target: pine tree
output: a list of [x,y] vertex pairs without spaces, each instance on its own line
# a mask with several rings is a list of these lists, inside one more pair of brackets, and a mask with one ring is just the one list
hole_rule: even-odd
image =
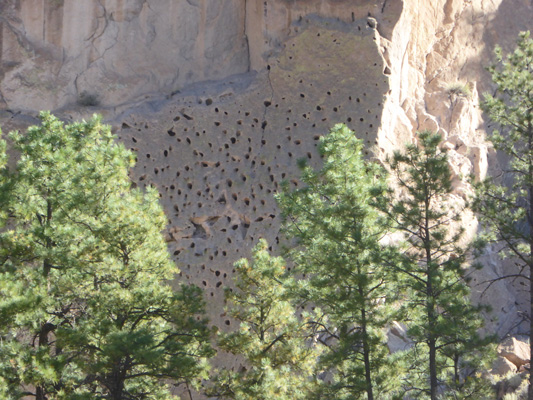
[[[504,182],[496,183],[491,177],[478,185],[476,209],[488,230],[489,238],[501,245],[501,254],[503,258],[511,258],[517,266],[517,270],[507,272],[505,276],[525,281],[529,285],[530,297],[529,331],[533,333],[533,277],[532,271],[533,263],[533,76],[533,42],[529,32],[522,32],[519,37],[516,50],[503,59],[501,47],[496,49],[498,64],[489,68],[497,89],[494,95],[486,94],[483,108],[497,127],[488,137],[496,149],[506,154],[509,158],[508,166],[504,167]],[[530,375],[528,398],[533,400],[533,386]],[[531,356],[533,360],[533,347]]]
[[323,159],[323,167],[316,171],[304,164],[301,179],[305,187],[293,191],[285,184],[283,192],[277,198],[285,219],[285,234],[296,242],[296,247],[289,252],[296,266],[296,271],[305,275],[299,295],[322,310],[327,319],[321,322],[322,340],[329,349],[322,359],[322,366],[333,373],[333,382],[322,387],[321,398],[349,399],[360,398],[383,399],[393,394],[397,388],[399,371],[392,366],[384,334],[385,325],[392,320],[392,306],[396,297],[394,283],[387,266],[396,257],[394,248],[380,244],[387,232],[371,202],[386,191],[385,172],[378,165],[364,160],[363,143],[344,124],[338,124],[321,140],[319,149]]
[[214,387],[210,389],[211,394],[219,396],[223,399],[250,400],[306,400],[315,383],[313,375],[320,349],[312,345],[309,317],[305,312],[301,317],[297,315],[297,306],[290,295],[293,284],[285,268],[285,261],[280,257],[270,257],[266,240],[261,239],[253,251],[252,264],[246,259],[242,259],[235,264],[235,281],[236,289],[226,289],[227,309],[230,315],[239,322],[239,331],[221,334],[218,343],[220,350],[244,357],[245,366],[237,372],[226,369],[220,371]]
[[396,265],[398,276],[407,294],[406,305],[410,313],[408,333],[415,343],[410,355],[412,362],[409,376],[406,382],[412,393],[419,397],[428,395],[431,400],[436,400],[444,392],[453,398],[464,398],[472,392],[477,393],[484,390],[484,383],[475,376],[483,364],[475,366],[474,362],[479,360],[491,338],[482,339],[478,333],[482,325],[480,313],[483,308],[470,304],[466,265],[469,247],[461,245],[464,231],[458,223],[463,210],[453,204],[451,178],[446,153],[439,148],[441,141],[440,135],[425,131],[418,134],[419,145],[407,145],[405,152],[396,151],[388,162],[393,179],[398,185],[398,198],[391,192],[382,199],[380,208],[387,213],[396,229],[404,233],[406,259]]
[[168,387],[160,381],[166,378],[176,383],[191,380],[205,372],[204,358],[210,355],[209,332],[202,317],[204,300],[196,287],[183,287],[175,292],[167,283],[179,272],[170,260],[162,232],[167,221],[158,202],[159,194],[151,187],[144,192],[133,188],[127,173],[134,163],[133,154],[115,142],[109,126],[102,125],[96,116],[90,121],[66,125],[48,113],[41,113],[42,125],[29,128],[25,136],[12,131],[10,135],[14,149],[20,153],[16,171],[4,181],[2,204],[8,215],[7,225],[0,235],[0,352],[1,390],[7,400],[32,395],[36,400],[71,399],[167,399],[172,397]]

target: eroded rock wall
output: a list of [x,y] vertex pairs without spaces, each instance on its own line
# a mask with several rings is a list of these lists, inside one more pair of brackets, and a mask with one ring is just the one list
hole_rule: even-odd
[[[370,147],[375,145],[385,95],[388,89],[388,79],[383,74],[383,60],[375,43],[375,30],[368,26],[366,19],[347,23],[315,16],[293,26],[294,32],[283,44],[283,49],[271,60],[266,69],[249,77],[233,77],[241,82],[248,80],[248,86],[238,88],[231,80],[216,91],[182,93],[179,98],[171,100],[150,116],[143,112],[135,112],[123,117],[119,135],[125,143],[138,151],[136,174],[141,185],[156,183],[162,193],[162,201],[170,216],[169,248],[182,269],[182,277],[205,289],[213,311],[212,321],[223,328],[232,323],[223,313],[223,288],[231,284],[232,262],[249,254],[250,250],[262,236],[276,249],[283,239],[279,236],[280,216],[273,195],[278,191],[282,180],[288,180],[294,188],[298,186],[297,160],[302,157],[317,166],[319,158],[315,148],[321,135],[337,122],[347,122],[363,136]],[[335,46],[336,58],[326,55],[330,46]]]
[[[500,174],[505,161],[485,142],[487,122],[479,106],[483,92],[495,90],[486,68],[495,61],[493,50],[498,44],[507,52],[514,48],[519,31],[530,29],[533,10],[531,2],[518,1],[447,0],[430,2],[418,1],[404,1],[402,12],[391,35],[381,39],[382,53],[391,70],[390,93],[386,102],[379,134],[379,141],[384,154],[410,140],[416,140],[414,132],[426,129],[438,131],[443,135],[454,175],[455,196],[459,205],[463,204],[471,193],[470,176],[480,180],[488,174],[495,176]],[[487,319],[493,323],[488,328],[503,336],[511,331],[526,333],[528,329],[523,317],[528,311],[528,295],[524,288],[524,282],[499,281],[485,291],[487,281],[503,275],[511,266],[502,264],[494,248],[489,248],[486,256],[481,261],[484,265],[484,269],[473,277],[472,286],[476,299],[491,305],[494,313]],[[475,236],[479,228],[472,215],[465,213],[462,224],[467,230],[469,237]]]
[[0,3],[0,53],[2,76],[0,88],[1,100],[6,108],[27,110],[42,109],[56,109],[72,103],[97,104],[104,106],[115,106],[149,93],[169,94],[194,82],[220,79],[232,74],[246,72],[249,68],[248,44],[245,29],[245,8],[242,0],[159,0],[155,1],[139,0],[5,0]]
[[[282,243],[279,212],[273,197],[283,179],[298,186],[296,160],[303,157],[318,166],[317,141],[334,123],[345,122],[382,157],[416,138],[415,131],[429,128],[443,133],[450,156],[458,205],[464,203],[471,190],[466,178],[472,173],[478,178],[497,173],[501,162],[484,141],[486,127],[479,106],[480,93],[492,89],[485,67],[491,62],[493,48],[497,43],[510,50],[520,30],[528,29],[533,12],[530,2],[519,0],[290,0],[127,0],[73,1],[7,0],[0,2],[0,114],[4,130],[27,127],[39,109],[54,109],[66,119],[78,119],[99,111],[112,124],[121,141],[138,153],[138,163],[133,175],[138,185],[157,184],[169,219],[168,246],[182,271],[181,278],[205,288],[212,322],[226,330],[232,323],[223,312],[223,287],[231,284],[232,263],[248,253],[259,237],[266,237],[276,251]],[[519,325],[523,292],[509,282],[497,283],[481,300],[491,302],[496,312],[492,328],[502,335],[511,329],[523,333],[526,327]],[[484,270],[475,278],[473,288],[479,298],[485,280],[498,275],[503,267],[494,252],[486,256]],[[475,219],[467,213],[463,222],[472,236],[478,229]],[[453,89],[458,82],[466,91]]]

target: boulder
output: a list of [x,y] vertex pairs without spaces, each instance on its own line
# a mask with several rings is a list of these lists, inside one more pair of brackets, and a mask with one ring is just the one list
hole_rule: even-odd
[[412,346],[413,342],[407,335],[407,330],[404,325],[394,321],[391,325],[387,334],[388,339],[387,344],[389,348],[390,353],[394,353],[399,351],[403,351],[408,349]]
[[506,358],[499,355],[493,365],[493,369],[489,372],[493,375],[496,375],[503,376],[509,373],[510,372],[516,372],[517,368],[516,365],[511,362]]
[[518,368],[530,362],[530,345],[514,337],[509,337],[501,343],[498,347],[498,354],[514,364]]

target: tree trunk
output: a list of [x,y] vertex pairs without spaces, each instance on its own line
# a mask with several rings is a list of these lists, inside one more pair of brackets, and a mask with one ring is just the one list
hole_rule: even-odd
[[123,400],[124,390],[124,383],[123,374],[118,365],[113,370],[110,377],[111,382],[110,387],[110,395],[112,400]]
[[429,353],[430,394],[430,400],[437,400],[437,393],[438,383],[437,376],[436,353],[435,322],[436,321],[434,296],[433,289],[433,281],[434,275],[432,263],[431,244],[431,236],[429,224],[430,220],[429,209],[430,211],[430,195],[426,193],[424,227],[424,244],[426,261],[426,304],[428,323],[428,330],[427,341]]
[[[533,332],[533,276],[530,264],[529,269],[529,307],[530,305],[529,314],[529,341],[531,344],[531,335]],[[529,375],[529,386],[527,390],[527,396],[528,400],[533,400],[533,383],[531,379],[531,360],[533,360],[533,344],[530,349],[529,358],[529,366],[530,370]],[[533,237],[530,231],[530,237],[529,244],[530,248],[529,252],[530,256],[533,255]]]
[[[529,355],[529,366],[530,370],[529,377],[529,386],[527,392],[527,397],[529,400],[533,400],[533,382],[531,378],[531,366],[533,359],[533,343],[530,338],[533,334],[533,272],[532,268],[533,259],[532,261],[533,253],[533,187],[529,186],[529,208],[528,212],[529,232],[529,342],[532,343]],[[530,177],[533,170],[533,166],[530,164],[529,169]],[[530,143],[530,152],[533,151]]]
[[435,328],[435,319],[436,319],[433,299],[432,276],[430,272],[430,266],[428,266],[428,273],[426,286],[427,292],[427,308],[428,328],[427,342],[429,353],[429,363],[430,385],[430,396],[431,400],[437,400],[437,389],[438,385],[436,359],[436,339],[434,334]]
[[430,378],[430,396],[431,400],[437,400],[437,390],[438,382],[437,378],[436,357],[436,340],[432,337],[428,340],[429,352],[429,356]]
[[367,325],[366,318],[366,311],[364,307],[361,310],[361,321],[362,335],[363,353],[365,369],[365,375],[367,396],[368,400],[373,400],[373,388],[371,376],[370,353],[370,349],[368,341]]
[[[531,365],[533,361],[533,343],[530,338],[533,334],[533,264],[533,209],[533,186],[530,185],[528,189],[529,205],[529,209],[527,212],[527,219],[529,227],[529,342],[531,345],[529,356],[529,366],[530,370],[529,375],[529,386],[527,392],[527,397],[529,400],[533,400],[533,382],[531,378]],[[533,128],[530,121],[528,127],[528,139],[529,161],[528,169],[530,180],[533,175]]]
[[[41,327],[39,334],[39,340],[38,347],[49,347],[49,342],[48,337],[50,332],[52,332],[55,328],[54,324],[46,323]],[[36,400],[47,400],[48,398],[45,386],[36,386]]]

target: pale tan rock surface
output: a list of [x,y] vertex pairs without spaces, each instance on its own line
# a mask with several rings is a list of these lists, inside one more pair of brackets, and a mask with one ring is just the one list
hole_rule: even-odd
[[413,341],[408,337],[407,333],[407,329],[404,325],[397,322],[398,321],[393,321],[387,332],[387,343],[390,353],[394,353],[399,351],[403,351],[407,350],[413,346]]
[[[454,197],[460,206],[471,191],[468,174],[482,179],[487,173],[496,175],[505,161],[484,143],[486,125],[478,103],[483,92],[494,89],[485,68],[493,59],[494,45],[501,44],[506,52],[513,48],[518,32],[528,28],[533,17],[533,6],[524,0],[240,0],[53,0],[0,0],[0,123],[4,131],[34,124],[37,109],[54,109],[66,119],[78,119],[100,111],[126,146],[138,152],[138,163],[133,175],[138,185],[153,184],[159,188],[169,220],[168,243],[174,258],[183,272],[181,278],[205,288],[212,322],[224,329],[232,327],[223,310],[223,287],[231,284],[232,262],[247,255],[259,237],[266,237],[276,252],[284,241],[279,234],[280,216],[273,196],[283,179],[298,186],[296,160],[303,157],[313,165],[319,165],[316,142],[335,123],[344,122],[367,142],[369,152],[374,147],[381,159],[405,143],[416,140],[415,131],[425,129],[439,131],[444,138],[454,176]],[[492,247],[482,261],[485,267],[472,278],[473,298],[492,304],[495,313],[487,316],[490,330],[504,336],[507,332],[526,333],[523,282],[498,281],[485,292],[486,282],[509,270]],[[473,216],[466,213],[462,223],[472,237],[479,228]],[[458,83],[469,88],[470,95],[450,91]],[[89,106],[94,98],[100,106]]]
[[493,362],[493,367],[490,371],[491,375],[505,376],[509,373],[516,373],[517,369],[516,365],[514,364],[506,358],[502,356],[498,356],[494,363]]
[[160,93],[169,94],[193,82],[223,78],[232,74],[246,72],[249,67],[248,46],[245,28],[245,9],[241,0],[191,0],[187,1],[163,0],[109,0],[104,2],[96,0],[62,0],[52,1],[30,0],[5,0],[0,3],[0,56],[2,63],[2,79],[0,89],[3,101],[8,108],[28,110],[48,108],[53,109],[78,101],[84,92],[97,97],[99,103],[105,106],[121,104],[148,93]]
[[498,346],[498,352],[499,356],[503,357],[515,365],[517,369],[526,364],[530,362],[530,346],[529,344],[514,337],[509,337],[503,342]]

